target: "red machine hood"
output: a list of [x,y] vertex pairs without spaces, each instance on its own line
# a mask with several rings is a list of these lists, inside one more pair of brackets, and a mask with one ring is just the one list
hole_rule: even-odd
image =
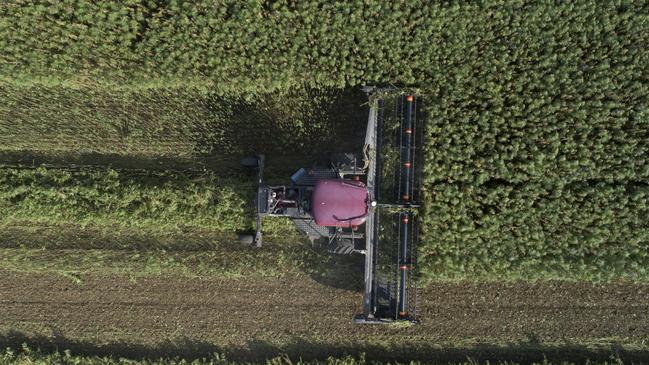
[[365,222],[368,211],[368,191],[364,183],[358,181],[334,179],[325,179],[318,182],[315,186],[312,198],[312,213],[317,224],[323,226],[358,226]]

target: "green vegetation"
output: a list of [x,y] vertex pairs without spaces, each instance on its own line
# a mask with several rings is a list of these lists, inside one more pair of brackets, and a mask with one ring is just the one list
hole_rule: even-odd
[[[377,1],[332,3],[326,0],[303,2],[229,1],[215,8],[211,1],[191,1],[154,2],[139,0],[122,3],[85,1],[35,5],[16,1],[0,9],[0,77],[16,84],[40,83],[75,86],[94,80],[129,88],[147,88],[163,86],[191,85],[205,89],[214,88],[220,92],[254,93],[291,88],[305,83],[315,86],[354,86],[365,83],[433,84],[443,96],[456,83],[476,81],[475,74],[503,75],[491,60],[503,66],[514,64],[545,67],[550,70],[566,56],[581,54],[601,60],[598,65],[584,64],[584,70],[590,67],[624,68],[634,73],[632,59],[643,56],[646,33],[646,3],[641,1],[599,3],[583,1],[560,3],[552,2],[498,1],[470,4],[412,1],[401,3]],[[450,84],[436,82],[442,74],[456,82]],[[548,88],[559,80],[546,78]],[[477,60],[486,67],[473,68]],[[578,75],[569,75],[570,80],[577,81]],[[483,86],[499,93],[487,83]]]
[[220,246],[208,251],[172,252],[161,250],[149,250],[71,249],[0,248],[0,266],[5,270],[24,273],[44,273],[61,275],[80,285],[89,275],[111,275],[127,277],[132,280],[149,277],[222,278],[256,278],[279,277],[291,274],[296,275],[309,270],[305,265],[310,254],[314,256],[306,246],[297,253],[278,246],[273,252],[267,250],[262,252],[253,248],[245,247],[232,243],[224,247],[223,241]]
[[497,184],[475,186],[458,184],[440,183],[429,187],[425,225],[426,241],[421,253],[421,267],[428,278],[467,279],[471,278],[502,279],[573,279],[596,281],[620,279],[647,280],[649,238],[647,225],[649,190],[647,185],[595,183],[587,182],[555,186],[532,182],[514,186],[502,182]]
[[[421,62],[414,62],[434,27],[420,31],[415,26],[425,26],[427,21],[436,19],[435,7],[427,7],[421,2],[394,4],[376,2],[335,4],[325,1],[295,4],[284,2],[271,4],[260,1],[246,2],[231,1],[215,8],[210,1],[161,3],[146,1],[113,4],[83,1],[78,3],[65,2],[45,5],[14,4],[2,8],[0,27],[2,76],[16,83],[40,82],[73,85],[93,78],[112,83],[123,83],[140,88],[189,83],[206,88],[213,86],[224,92],[256,92],[290,88],[305,82],[315,85],[338,86],[355,85],[366,80],[377,80],[392,76],[401,81],[416,82],[414,71],[427,65],[425,56]],[[412,44],[404,48],[400,41],[412,38]],[[407,26],[401,26],[408,17]]]
[[29,221],[35,223],[75,223],[80,225],[111,226],[134,228],[146,228],[172,232],[194,229],[225,232],[232,232],[248,228],[252,219],[247,198],[253,195],[254,183],[240,184],[241,179],[218,177],[209,172],[193,177],[183,173],[145,171],[139,172],[121,173],[115,170],[93,170],[81,169],[77,171],[38,168],[34,169],[0,169],[0,206],[3,223],[8,224],[15,221]]
[[[219,235],[251,227],[248,203],[253,186],[239,183],[246,177],[218,177],[231,173],[231,162],[249,151],[263,151],[272,156],[300,155],[304,162],[351,140],[352,133],[365,125],[350,110],[361,110],[359,95],[327,87],[354,87],[362,83],[418,85],[429,115],[425,172],[424,240],[420,259],[424,279],[524,279],[647,280],[648,254],[649,115],[647,6],[646,2],[528,2],[520,0],[476,3],[384,2],[230,2],[216,8],[203,1],[105,3],[88,1],[36,5],[18,2],[0,8],[0,81],[0,153],[87,154],[141,158],[169,157],[206,173],[144,172],[140,175],[115,171],[7,170],[0,172],[2,223],[6,233],[28,225],[51,227],[72,224],[105,234],[107,230],[166,238],[205,234],[220,242]],[[191,238],[193,246],[206,248],[205,240]]]
[[228,116],[227,104],[222,103],[210,109],[208,95],[189,89],[163,89],[128,93],[88,86],[78,89],[37,85],[29,87],[17,87],[6,84],[0,86],[3,96],[0,106],[0,143],[3,151],[33,151],[54,154],[71,152],[161,157],[172,155],[178,158],[191,158],[196,153],[203,153],[212,144],[225,145],[215,134],[219,128],[212,128]]
[[[499,279],[529,279],[548,278],[598,280],[623,279],[646,280],[649,261],[649,127],[649,91],[646,80],[649,58],[641,45],[649,38],[637,28],[647,21],[646,13],[632,4],[597,4],[574,3],[559,5],[531,5],[515,11],[474,12],[465,8],[446,20],[452,24],[453,44],[442,52],[448,71],[434,74],[432,96],[426,103],[429,117],[427,138],[425,244],[422,250],[422,268],[428,278],[468,279],[477,277]],[[434,45],[446,37],[444,32],[430,40]]]

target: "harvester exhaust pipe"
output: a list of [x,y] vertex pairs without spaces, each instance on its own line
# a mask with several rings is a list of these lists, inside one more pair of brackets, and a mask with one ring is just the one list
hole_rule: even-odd
[[[403,133],[404,137],[402,148],[403,148],[403,165],[402,169],[403,183],[402,181],[403,191],[402,199],[405,206],[411,203],[411,177],[413,168],[411,155],[412,139],[413,132],[412,127],[413,102],[415,98],[411,95],[406,96],[407,106]],[[399,263],[400,275],[400,288],[398,308],[399,313],[399,317],[407,317],[408,315],[406,306],[407,296],[406,288],[407,272],[410,268],[410,263],[408,259],[408,231],[409,213],[404,213],[401,223],[402,227],[401,243],[401,262]]]

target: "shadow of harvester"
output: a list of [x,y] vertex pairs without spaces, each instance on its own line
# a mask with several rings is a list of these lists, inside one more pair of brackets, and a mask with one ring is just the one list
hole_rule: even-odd
[[14,331],[0,335],[0,346],[20,353],[25,347],[45,353],[68,350],[75,356],[95,356],[132,359],[137,360],[145,359],[180,358],[190,361],[198,359],[213,359],[216,354],[225,356],[227,360],[243,362],[261,362],[280,356],[306,361],[348,356],[359,358],[363,357],[366,361],[407,363],[411,361],[419,361],[427,363],[464,363],[468,360],[475,363],[500,362],[525,363],[569,363],[580,364],[605,362],[614,359],[626,363],[647,363],[649,359],[649,350],[632,350],[618,344],[612,344],[595,348],[581,345],[546,345],[530,343],[511,343],[502,345],[478,344],[467,347],[447,347],[431,344],[427,346],[405,344],[397,348],[371,344],[355,344],[335,345],[302,340],[298,338],[284,345],[279,346],[262,340],[252,339],[244,346],[221,347],[205,341],[184,337],[151,345],[125,342],[115,342],[100,344],[67,338],[64,334],[54,329],[55,334],[51,337],[43,336],[28,336],[23,333]]
[[[76,108],[74,118],[70,117],[65,106],[51,106],[52,118],[63,124],[68,123],[77,128],[60,136],[55,128],[37,130],[37,134],[23,139],[40,141],[61,140],[55,151],[46,143],[25,148],[20,145],[0,150],[0,164],[12,166],[36,166],[44,164],[54,167],[67,168],[71,166],[110,166],[117,169],[178,170],[208,170],[225,175],[238,168],[240,158],[251,153],[266,153],[269,158],[269,168],[287,171],[333,152],[344,152],[362,143],[367,115],[366,96],[359,88],[318,90],[302,87],[278,93],[249,96],[223,96],[188,89],[170,96],[161,91],[144,92],[125,99],[102,93],[93,96],[88,93],[75,94]],[[104,117],[96,122],[101,133],[93,138],[97,115]],[[16,130],[19,139],[24,131]]]

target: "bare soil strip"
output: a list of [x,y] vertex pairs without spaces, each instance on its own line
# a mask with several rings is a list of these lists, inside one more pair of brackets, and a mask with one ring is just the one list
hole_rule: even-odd
[[526,360],[549,358],[578,360],[609,357],[608,347],[592,346],[600,343],[617,344],[620,354],[630,359],[649,359],[645,344],[649,337],[649,284],[610,284],[599,286],[581,283],[545,283],[435,284],[421,291],[419,297],[421,324],[409,327],[352,325],[351,317],[360,307],[361,293],[325,286],[303,276],[281,279],[206,280],[179,278],[147,278],[134,282],[122,277],[85,276],[82,284],[76,284],[67,278],[42,274],[20,274],[0,270],[0,345],[19,345],[24,342],[36,347],[70,348],[78,353],[109,354],[128,356],[205,356],[215,352],[225,353],[231,359],[254,360],[286,352],[304,358],[319,358],[337,354],[366,352],[369,359],[410,359],[463,361],[467,356],[477,359],[504,358]]

